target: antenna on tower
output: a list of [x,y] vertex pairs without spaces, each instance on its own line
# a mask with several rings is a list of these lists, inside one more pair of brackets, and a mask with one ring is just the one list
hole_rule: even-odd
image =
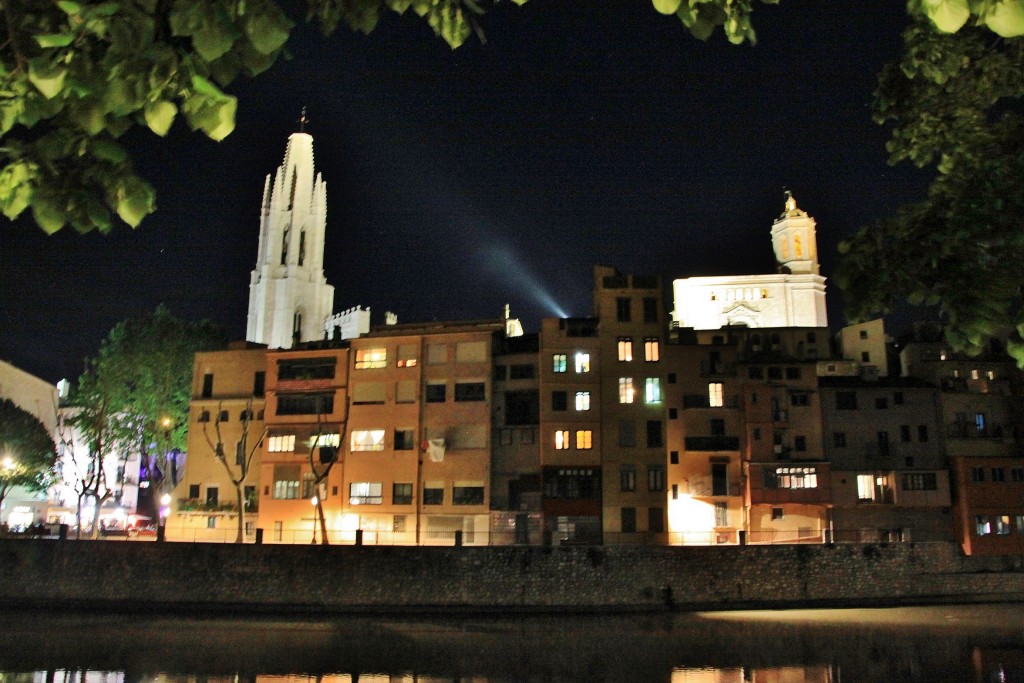
[[297,120],[300,125],[300,132],[304,132],[304,126],[308,121],[306,112],[306,108],[307,107],[303,106],[301,111],[300,118]]

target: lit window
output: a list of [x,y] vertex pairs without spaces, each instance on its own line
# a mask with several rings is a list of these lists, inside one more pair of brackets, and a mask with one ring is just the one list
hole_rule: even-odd
[[325,433],[310,437],[309,442],[310,449],[320,446],[339,447],[340,443],[340,434],[336,433]]
[[286,435],[276,435],[268,437],[268,452],[290,452],[294,451],[295,439],[295,434],[288,434]]
[[995,378],[995,372],[990,370],[986,372],[986,378],[990,380],[994,380]]
[[634,402],[634,394],[633,379],[630,377],[621,377],[619,380],[619,402],[622,404],[630,404]]
[[660,378],[645,378],[645,403],[659,403],[662,401],[662,397],[660,383]]
[[709,383],[708,387],[709,403],[709,407],[723,407],[723,383]]
[[655,362],[660,360],[660,356],[659,339],[655,337],[653,338],[645,338],[644,347],[645,361],[650,362]]
[[290,500],[299,498],[300,488],[300,480],[299,467],[296,465],[278,465],[274,467],[274,484],[272,498],[280,500]]
[[415,367],[418,363],[418,344],[402,344],[398,346],[397,357],[397,367]]
[[618,359],[620,361],[629,362],[633,360],[633,350],[632,339],[627,337],[619,338],[617,347]]
[[567,369],[567,354],[553,354],[553,373],[565,373]]
[[382,368],[386,367],[387,359],[387,352],[386,348],[379,348],[357,349],[355,359],[355,369]]
[[569,430],[556,430],[554,435],[555,437],[555,450],[562,450],[569,449],[570,445],[569,434]]
[[578,373],[590,373],[590,354],[580,352],[575,354],[575,371]]
[[350,492],[349,503],[352,505],[360,505],[367,504],[378,505],[382,504],[383,499],[382,492],[382,483],[378,482],[352,482],[350,485]]
[[576,433],[576,448],[582,450],[592,449],[592,440],[593,432],[590,430],[578,430]]
[[575,407],[577,411],[585,411],[590,410],[590,391],[582,391],[580,392],[576,392],[575,399]]
[[984,536],[992,534],[992,527],[988,516],[980,515],[976,517],[976,534],[979,536]]
[[358,451],[382,451],[384,448],[384,439],[386,430],[382,429],[374,429],[372,430],[353,430],[351,437],[351,449],[353,452]]
[[764,487],[770,489],[796,489],[817,488],[816,467],[782,467],[781,468],[769,469],[764,469]]
[[972,369],[971,372],[971,379],[974,380],[978,380],[979,378],[979,371],[976,369]]

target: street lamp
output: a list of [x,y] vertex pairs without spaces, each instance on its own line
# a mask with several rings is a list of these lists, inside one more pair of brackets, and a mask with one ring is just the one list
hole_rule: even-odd
[[313,507],[312,530],[312,537],[311,544],[316,544],[316,536],[317,514],[318,497],[314,495],[311,499],[311,503]]

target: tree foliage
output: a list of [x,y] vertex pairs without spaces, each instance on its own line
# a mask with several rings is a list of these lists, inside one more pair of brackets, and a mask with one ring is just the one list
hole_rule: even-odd
[[925,202],[903,207],[896,215],[862,229],[839,247],[845,255],[837,279],[847,298],[848,316],[855,320],[886,312],[898,301],[939,306],[950,344],[969,353],[979,353],[991,337],[1008,338],[1010,351],[1024,366],[1024,304],[1018,275],[1024,267],[1024,187],[1024,124],[1019,107],[1024,90],[1024,39],[1003,39],[980,27],[966,27],[953,35],[937,32],[922,19],[910,26],[904,34],[906,50],[901,61],[887,65],[880,76],[875,103],[876,121],[894,126],[888,148],[891,163],[909,161],[920,167],[935,167],[936,173]]
[[21,486],[36,491],[46,490],[54,481],[57,459],[55,443],[43,424],[34,416],[7,399],[0,401],[0,505],[14,486]]
[[175,483],[173,477],[176,454],[185,451],[188,427],[188,407],[191,396],[193,362],[195,352],[223,347],[222,333],[208,322],[190,323],[177,319],[164,306],[141,318],[125,320],[114,327],[102,343],[97,357],[90,362],[80,381],[76,403],[87,418],[80,423],[90,440],[103,439],[105,443],[139,452],[146,466],[154,492],[168,492]]

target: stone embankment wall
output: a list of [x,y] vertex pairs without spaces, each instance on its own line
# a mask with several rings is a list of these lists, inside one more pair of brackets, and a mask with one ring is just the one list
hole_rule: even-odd
[[392,547],[241,545],[34,540],[0,540],[0,606],[183,610],[196,608],[317,613],[347,612],[478,611],[654,611],[671,606],[680,609],[781,608],[1024,600],[1024,557],[963,557],[956,545],[943,543],[878,545],[704,547]]

